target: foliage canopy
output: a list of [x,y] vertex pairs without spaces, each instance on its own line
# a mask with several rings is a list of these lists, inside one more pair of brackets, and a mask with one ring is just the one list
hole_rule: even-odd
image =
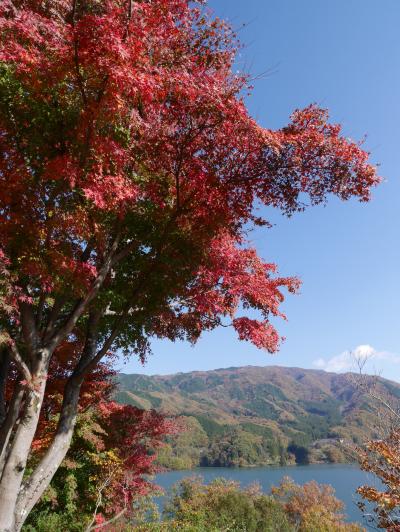
[[[253,213],[256,203],[275,207],[290,215],[307,205],[324,202],[329,194],[368,201],[371,187],[380,181],[364,150],[357,144],[341,136],[340,126],[328,124],[328,113],[314,105],[294,112],[288,126],[277,131],[261,128],[248,114],[242,95],[249,88],[246,76],[234,74],[232,67],[238,43],[230,28],[222,21],[209,17],[199,4],[183,0],[55,0],[47,3],[34,0],[4,0],[0,6],[0,303],[2,383],[7,381],[10,372],[18,371],[13,397],[1,410],[3,419],[1,450],[0,528],[18,529],[51,480],[69,447],[76,417],[80,389],[85,378],[111,349],[121,349],[145,359],[151,337],[196,340],[202,332],[229,320],[241,339],[274,353],[281,340],[269,317],[281,315],[282,290],[297,291],[298,279],[278,277],[274,264],[264,262],[246,242],[245,229],[252,223],[265,223]],[[61,348],[70,352],[58,424],[43,459],[29,477],[23,476],[39,419],[50,369]],[[257,319],[246,313],[251,308],[260,313]]]

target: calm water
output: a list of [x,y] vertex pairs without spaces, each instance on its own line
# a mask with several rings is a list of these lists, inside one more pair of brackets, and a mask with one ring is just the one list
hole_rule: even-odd
[[345,511],[349,521],[362,523],[362,517],[356,505],[357,497],[355,493],[358,486],[367,483],[374,486],[374,478],[366,473],[359,470],[356,466],[339,464],[330,465],[317,465],[282,467],[246,468],[233,469],[227,468],[200,468],[190,471],[175,471],[159,474],[156,478],[156,483],[167,491],[174,484],[182,478],[196,474],[201,475],[207,483],[218,477],[224,477],[240,482],[242,487],[257,482],[262,486],[264,492],[268,492],[272,485],[277,485],[284,476],[290,476],[297,484],[302,484],[314,479],[319,483],[331,484],[336,492],[336,496],[345,503]]

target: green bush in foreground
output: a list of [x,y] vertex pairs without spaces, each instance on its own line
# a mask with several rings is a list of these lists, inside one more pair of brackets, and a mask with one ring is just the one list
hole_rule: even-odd
[[163,522],[136,528],[143,531],[162,532],[177,530],[187,532],[359,532],[363,529],[357,525],[344,522],[342,513],[343,503],[335,498],[333,488],[329,486],[321,486],[314,482],[299,486],[289,479],[284,479],[280,485],[272,490],[270,495],[263,494],[257,484],[242,490],[237,482],[219,478],[208,485],[203,484],[200,477],[192,477],[183,480],[175,486],[164,511]]

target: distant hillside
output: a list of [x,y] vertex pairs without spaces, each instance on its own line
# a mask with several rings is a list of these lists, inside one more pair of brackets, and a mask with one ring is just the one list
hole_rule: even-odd
[[[179,468],[200,465],[222,466],[290,463],[294,461],[299,463],[347,460],[344,451],[347,443],[362,443],[366,438],[375,437],[376,406],[356,389],[348,375],[296,368],[250,366],[239,368],[231,368],[202,372],[181,373],[169,376],[119,375],[119,387],[116,399],[121,402],[135,405],[146,409],[154,408],[172,415],[184,416],[189,431],[171,440],[161,456],[161,462],[168,466]],[[400,385],[380,378],[378,386],[383,394],[390,395],[396,402],[400,397]]]

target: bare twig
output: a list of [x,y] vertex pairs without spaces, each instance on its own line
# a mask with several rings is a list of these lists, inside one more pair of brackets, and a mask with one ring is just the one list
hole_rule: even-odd
[[94,525],[98,511],[98,510],[102,503],[104,489],[108,486],[116,472],[118,468],[115,466],[108,476],[98,489],[98,493],[96,501],[96,505],[94,510],[92,519],[85,532],[89,532],[96,529],[101,528],[115,521],[123,515],[127,511],[126,507],[114,517],[108,521],[104,523],[98,525]]

